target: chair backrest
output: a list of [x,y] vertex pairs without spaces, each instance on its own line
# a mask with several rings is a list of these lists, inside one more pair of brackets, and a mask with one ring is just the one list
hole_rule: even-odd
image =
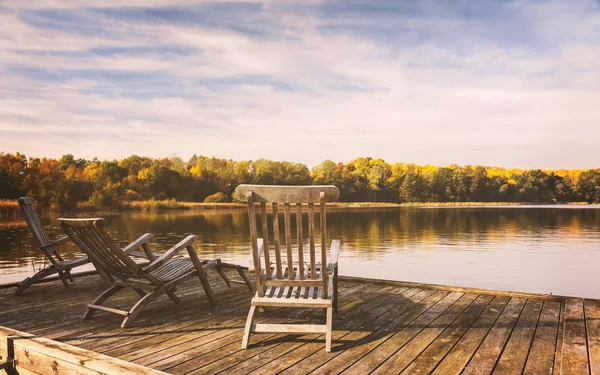
[[21,213],[25,220],[30,230],[36,239],[40,246],[46,245],[51,242],[48,237],[44,231],[39,219],[34,208],[35,200],[29,197],[22,197],[18,199],[18,202]]
[[105,230],[106,222],[103,218],[83,219],[70,219],[60,218],[58,221],[60,225],[73,242],[91,259],[102,267],[105,272],[120,278],[135,278],[144,277],[141,267],[131,259]]
[[[263,296],[265,286],[314,287],[322,286],[323,297],[327,299],[327,274],[325,270],[327,266],[326,221],[326,202],[336,202],[340,194],[338,188],[332,185],[322,186],[277,186],[255,185],[239,185],[234,192],[238,201],[247,202],[248,209],[253,260],[256,277],[257,289],[259,296]],[[307,263],[304,256],[303,212],[305,207],[308,214],[307,220],[309,259]],[[282,256],[280,237],[279,204],[283,204],[284,231],[285,243],[285,260]],[[320,239],[320,254],[317,258],[316,249],[317,236],[315,232],[315,203],[319,204],[318,215],[320,222],[320,229],[318,235]],[[261,231],[263,242],[264,267],[261,266],[261,260],[259,255],[258,230],[258,217],[260,215]],[[292,205],[294,205],[296,216],[296,247],[292,238],[291,223],[291,215]],[[272,224],[270,232],[267,216],[267,203],[271,203],[272,213]],[[298,267],[294,270],[293,247],[297,249],[296,259]],[[274,262],[271,257],[270,236],[273,240]],[[255,203],[260,203],[259,215],[256,211]],[[317,265],[320,261],[322,272],[317,272]]]

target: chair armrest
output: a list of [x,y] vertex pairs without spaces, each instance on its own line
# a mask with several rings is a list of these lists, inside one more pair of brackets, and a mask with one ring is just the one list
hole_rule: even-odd
[[329,257],[327,267],[327,272],[333,272],[336,267],[337,267],[339,254],[340,240],[332,240],[332,244],[331,244]]
[[[141,236],[137,239],[122,249],[125,253],[132,255],[139,256],[136,254],[130,254],[139,247],[148,242],[153,236],[153,234],[149,233],[145,233],[145,234]],[[143,256],[145,256],[141,253],[137,253],[140,254]]]
[[68,236],[64,236],[52,241],[51,241],[47,244],[40,246],[40,248],[45,250],[46,249],[63,243],[68,241],[69,239],[69,237]]
[[148,254],[144,253],[146,252],[136,251],[131,251],[127,253],[129,254],[128,255],[139,258],[144,258],[150,260],[154,260],[155,258],[156,257],[148,258]]
[[145,272],[150,272],[162,266],[165,262],[171,258],[183,249],[190,245],[197,239],[197,235],[189,235],[184,239],[167,251],[154,260],[147,266],[141,269]]
[[[264,249],[264,242],[262,238],[258,238],[257,241],[259,262],[260,262],[260,258]],[[249,264],[248,270],[251,271],[255,271],[254,264],[253,250],[251,250],[249,256],[248,264]]]

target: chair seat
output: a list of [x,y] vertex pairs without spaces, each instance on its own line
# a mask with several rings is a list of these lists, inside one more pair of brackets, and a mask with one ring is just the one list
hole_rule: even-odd
[[151,275],[161,281],[166,282],[195,271],[194,266],[192,262],[189,258],[181,257],[174,257],[166,262],[166,263],[159,268],[155,270],[150,272],[150,276]]
[[[159,268],[148,273],[152,276],[162,282],[168,282],[185,275],[195,272],[195,269],[192,262],[189,258],[181,257],[175,257],[165,262],[160,268]],[[124,275],[119,277],[121,277],[125,283],[135,283],[141,285],[155,285],[150,280],[140,277],[123,277]]]
[[63,268],[72,268],[89,263],[91,261],[85,256],[81,257],[78,257],[67,260],[61,262],[57,265],[51,264],[46,267],[48,268],[56,268],[54,267]]
[[[332,305],[332,293],[328,293],[327,298],[323,298],[323,288],[320,284],[319,286],[267,286],[263,297],[259,297],[258,294],[252,299],[252,304],[258,306],[295,306],[318,307],[328,307]],[[294,281],[301,280],[298,272],[299,266],[299,262],[294,262],[293,267],[295,276]],[[283,279],[277,279],[273,265],[273,275],[272,280],[288,280],[285,276],[288,268],[284,266]],[[305,275],[304,279],[310,280],[310,268],[308,263],[304,267]],[[318,279],[322,270],[321,264],[319,262],[315,267]]]
[[[295,280],[300,280],[299,269],[299,262],[296,261],[292,264],[293,270],[295,276]],[[310,262],[304,262],[304,269],[305,279],[310,279]],[[320,277],[322,270],[322,263],[316,263],[315,268],[317,277]],[[287,279],[287,265],[283,264],[282,267],[282,279]],[[272,276],[273,279],[277,279],[276,274],[276,264],[273,263],[271,264]]]

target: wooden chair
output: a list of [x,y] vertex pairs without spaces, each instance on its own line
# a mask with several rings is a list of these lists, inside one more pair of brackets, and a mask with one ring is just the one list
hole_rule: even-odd
[[[326,242],[326,202],[335,202],[339,197],[339,190],[334,186],[279,186],[239,185],[235,191],[236,198],[247,203],[248,208],[252,251],[251,255],[256,277],[257,292],[252,300],[246,323],[242,345],[244,349],[248,347],[250,335],[255,332],[322,333],[326,335],[326,352],[331,351],[331,343],[333,310],[337,310],[338,300],[337,282],[338,268],[339,240],[332,241],[328,257]],[[262,309],[269,306],[326,309],[326,325],[306,324],[252,324],[256,308]],[[315,212],[314,203],[319,204],[320,230],[320,254],[316,255]],[[306,260],[303,230],[303,207],[308,211],[308,260]],[[281,250],[280,239],[279,206],[283,202],[285,249]],[[291,205],[295,205],[296,217],[296,246],[293,245],[291,226]],[[272,231],[273,247],[269,241],[269,225],[267,217],[267,202],[272,204]],[[258,219],[254,203],[260,203],[260,226],[262,238],[258,238]],[[297,251],[294,257],[293,247]]]
[[[65,261],[58,251],[57,246],[69,240],[68,236],[64,236],[52,241],[47,236],[34,209],[35,199],[28,197],[21,197],[18,201],[21,213],[46,258],[51,263],[49,265],[32,276],[25,279],[20,283],[14,295],[20,295],[29,287],[33,284],[51,275],[58,274],[66,289],[70,287],[69,283],[74,281],[70,271],[76,267],[89,263],[90,259],[86,256],[73,258]],[[104,272],[100,268],[99,273],[105,282],[110,282]]]
[[[198,277],[204,289],[211,304],[215,305],[215,297],[207,279],[206,273],[208,269],[215,268],[229,287],[230,283],[222,268],[233,268],[237,270],[245,283],[251,289],[250,283],[243,271],[247,267],[224,263],[219,260],[199,260],[192,243],[198,237],[194,235],[188,236],[163,254],[155,258],[147,242],[153,237],[148,232],[124,248],[120,247],[105,230],[106,223],[104,219],[66,219],[62,218],[58,221],[67,234],[80,248],[84,252],[116,280],[109,288],[99,295],[93,303],[89,304],[82,319],[89,319],[98,310],[125,316],[121,326],[125,328],[131,326],[136,318],[145,306],[162,294],[166,294],[174,302],[178,304],[182,301],[174,294],[178,285],[192,277]],[[102,306],[104,302],[114,294],[127,287],[131,288],[141,297],[133,307],[128,311]],[[130,256],[131,252],[141,246],[150,263],[146,265],[141,265],[132,260]],[[185,248],[190,258],[174,256]],[[150,288],[149,293],[143,290]]]

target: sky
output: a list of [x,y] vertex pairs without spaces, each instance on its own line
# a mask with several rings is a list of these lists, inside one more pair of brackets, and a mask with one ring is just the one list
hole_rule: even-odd
[[301,162],[311,167],[327,159],[346,162],[362,156],[380,157],[389,162],[409,162],[439,165],[468,164],[523,168],[600,168],[600,0],[523,1],[475,0],[397,0],[299,1],[277,0],[219,2],[179,0],[0,0],[0,152],[20,152],[30,156],[58,157],[69,152],[81,158],[119,159],[133,154],[155,157],[205,155],[237,160],[273,159]]

